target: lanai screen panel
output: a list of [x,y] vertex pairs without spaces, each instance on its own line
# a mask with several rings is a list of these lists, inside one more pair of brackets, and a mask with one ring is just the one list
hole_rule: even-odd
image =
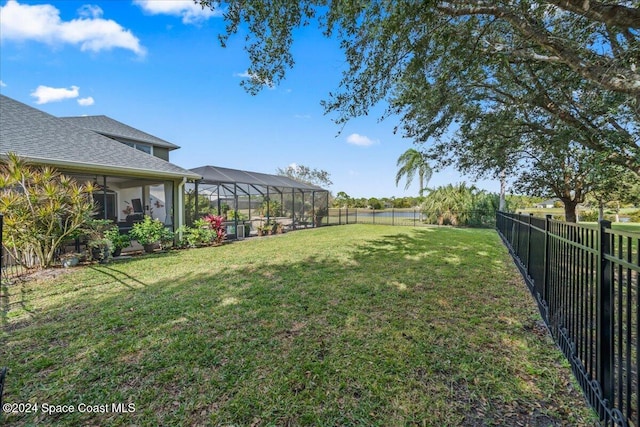
[[[318,186],[302,183],[287,177],[208,165],[192,169],[191,171],[202,176],[202,180],[187,191],[197,192],[200,197],[207,197],[212,205],[223,203],[235,210],[248,206],[250,218],[256,206],[267,200],[280,201],[281,210],[289,210],[291,218],[315,224],[318,209],[328,209],[328,191]],[[271,212],[266,216],[278,216],[283,213]]]

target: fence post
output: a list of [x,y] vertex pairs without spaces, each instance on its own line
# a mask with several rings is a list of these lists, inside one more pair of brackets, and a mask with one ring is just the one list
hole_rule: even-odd
[[512,246],[517,257],[520,258],[519,248],[520,246],[519,242],[520,238],[520,226],[522,213],[520,211],[514,221],[513,228],[514,229],[513,233],[514,243]]
[[598,381],[601,387],[603,400],[611,400],[613,389],[613,325],[612,321],[613,307],[613,302],[612,269],[611,261],[605,257],[611,253],[611,243],[608,235],[605,230],[611,227],[611,222],[603,219],[599,224],[598,243],[599,268],[598,281],[599,288],[598,297],[598,356],[597,360],[598,372]]
[[3,270],[3,266],[2,264],[4,255],[3,252],[3,242],[2,238],[3,234],[3,214],[0,214],[0,290],[1,292],[2,278]]
[[527,274],[531,277],[530,273],[531,247],[531,227],[532,229],[531,221],[534,213],[530,213],[528,219],[527,240],[527,259],[526,268]]
[[[550,223],[552,216],[551,214],[545,214],[544,243],[544,247],[543,266],[544,270],[542,285],[542,289],[543,293],[542,297],[548,307],[548,293],[547,286],[549,275],[549,270],[550,266],[549,259],[549,247],[550,241],[549,237],[550,231]],[[549,320],[547,317],[547,323]]]

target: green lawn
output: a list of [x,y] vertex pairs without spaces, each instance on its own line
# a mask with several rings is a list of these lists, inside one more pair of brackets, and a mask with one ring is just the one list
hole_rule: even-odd
[[640,233],[640,223],[612,223],[612,229],[617,230]]
[[[590,425],[594,422],[560,352],[541,330],[536,307],[494,230],[353,225],[302,231],[203,249],[170,252],[103,266],[91,266],[9,286],[9,297],[2,300],[4,328],[0,364],[10,366],[4,398],[7,403],[31,402],[41,405],[38,414],[11,414],[4,420],[15,425],[200,425],[273,426],[302,425],[453,426],[518,425],[545,426]],[[135,413],[79,413],[80,405],[135,404]],[[73,405],[75,413],[47,415],[41,412],[43,404]]]

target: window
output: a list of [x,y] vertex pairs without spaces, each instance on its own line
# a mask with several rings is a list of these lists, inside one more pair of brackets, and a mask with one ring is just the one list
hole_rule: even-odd
[[106,193],[106,217],[105,214],[104,204],[105,198],[105,194],[101,191],[93,193],[93,197],[96,207],[96,212],[95,217],[99,219],[109,219],[117,222],[116,205],[116,194],[113,192],[108,190]]
[[148,154],[153,154],[152,151],[152,146],[147,144],[136,143],[123,141],[119,141],[126,145],[130,147],[135,148],[140,151],[144,152]]
[[140,144],[135,144],[135,148],[148,154],[152,154],[152,148],[150,145]]

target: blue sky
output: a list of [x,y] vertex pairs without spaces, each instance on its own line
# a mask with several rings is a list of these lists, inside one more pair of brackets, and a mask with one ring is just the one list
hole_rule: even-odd
[[[182,147],[171,154],[171,161],[185,168],[212,165],[270,173],[294,163],[328,171],[334,184],[330,188],[334,194],[342,190],[353,197],[415,196],[418,192],[417,181],[405,192],[403,182],[395,186],[396,160],[407,149],[414,146],[411,141],[393,134],[394,120],[377,121],[385,106],[372,110],[367,117],[352,120],[343,127],[337,125],[323,112],[320,101],[337,88],[345,61],[336,41],[325,39],[315,27],[298,30],[293,49],[296,66],[277,87],[266,88],[256,96],[249,95],[240,85],[249,65],[242,33],[233,37],[226,48],[221,48],[216,36],[224,31],[224,22],[217,12],[203,11],[189,0],[31,1],[0,0],[0,93],[57,116],[106,115]],[[470,180],[451,169],[433,174],[429,187]],[[480,188],[497,192],[499,184],[494,181],[477,182]]]

